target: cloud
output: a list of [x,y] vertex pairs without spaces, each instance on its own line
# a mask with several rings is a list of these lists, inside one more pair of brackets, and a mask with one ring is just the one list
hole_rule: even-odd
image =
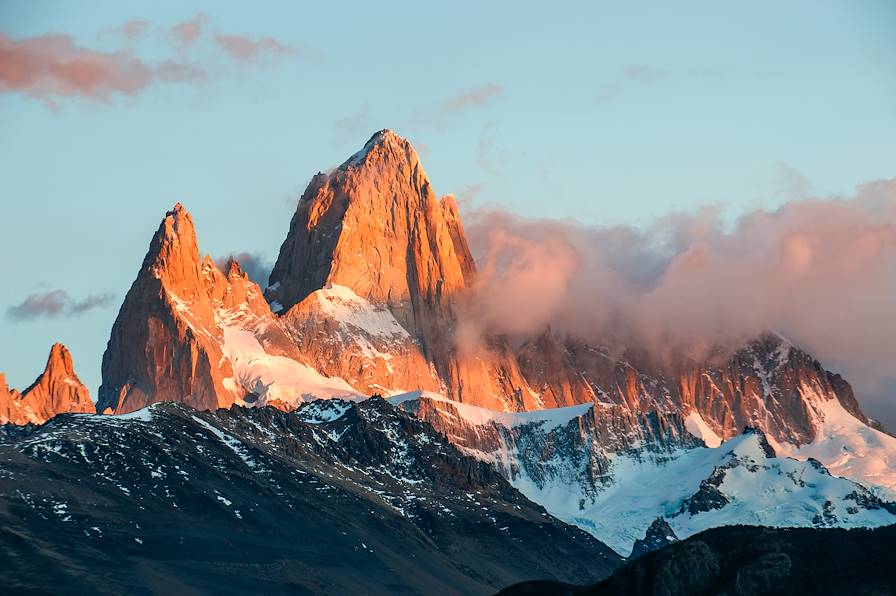
[[503,212],[473,213],[465,225],[473,252],[481,266],[474,291],[467,297],[461,341],[469,343],[485,333],[504,333],[521,340],[551,328],[600,344],[646,348],[659,359],[683,352],[700,358],[715,348],[733,348],[763,331],[777,330],[821,359],[830,368],[858,375],[853,380],[862,394],[869,394],[896,375],[896,318],[892,314],[896,298],[896,178],[861,185],[852,198],[818,198],[793,200],[773,211],[757,210],[743,214],[732,226],[724,224],[719,207],[706,207],[694,213],[662,216],[647,227],[585,227],[570,221],[520,219]]
[[369,104],[365,104],[359,111],[337,120],[334,124],[335,128],[341,133],[354,136],[367,132],[372,128],[370,124],[370,117],[371,109]]
[[798,170],[791,165],[781,162],[776,162],[773,167],[773,187],[777,195],[788,199],[799,198],[804,198],[811,195],[813,188],[810,180]]
[[483,135],[479,140],[476,147],[475,162],[479,167],[488,173],[494,175],[497,173],[495,150],[495,142],[493,138]]
[[[215,43],[233,59],[245,63],[251,63],[257,61],[262,55],[288,55],[296,53],[295,49],[269,37],[262,38],[257,40],[238,35],[220,34],[214,36]],[[311,61],[319,60],[321,56],[314,51],[299,54]]]
[[193,44],[201,37],[208,22],[208,16],[202,13],[198,13],[193,19],[173,25],[169,31],[176,44],[185,47]]
[[105,52],[78,46],[69,35],[53,34],[20,40],[14,40],[0,33],[0,92],[18,92],[43,101],[52,107],[59,98],[79,97],[108,103],[116,95],[134,96],[155,82],[188,82],[204,78],[206,73],[197,67],[167,60],[157,65],[149,65],[128,50]]
[[149,22],[141,19],[135,19],[126,22],[118,26],[105,29],[101,32],[101,38],[108,35],[120,37],[129,42],[134,42],[144,37],[149,27]]
[[224,270],[228,262],[231,258],[238,262],[243,270],[251,280],[258,284],[263,288],[266,287],[270,273],[273,267],[272,263],[259,253],[241,252],[219,257],[215,259],[218,268]]
[[[55,33],[16,40],[0,32],[0,93],[16,93],[44,102],[49,108],[57,108],[59,100],[77,98],[107,103],[120,96],[134,97],[157,83],[188,83],[202,81],[209,77],[206,68],[188,59],[188,51],[203,37],[209,18],[200,13],[194,19],[171,26],[167,39],[173,57],[150,61],[137,54],[133,42],[146,34],[149,24],[142,20],[132,20],[100,34],[112,33],[124,40],[126,48],[110,51],[90,48],[80,44],[70,35]],[[283,55],[296,53],[295,49],[269,37],[256,40],[218,32],[213,38],[213,47],[223,51],[227,57],[244,64],[255,62],[263,54]],[[299,55],[309,61],[321,59],[318,51],[301,44]]]
[[20,303],[7,308],[7,317],[13,320],[18,321],[40,318],[51,318],[76,316],[91,310],[109,305],[114,299],[113,294],[90,295],[81,300],[74,300],[63,290],[58,289],[43,293],[36,293],[28,296]]
[[610,103],[616,99],[631,85],[654,81],[664,76],[664,72],[646,65],[630,65],[623,70],[612,80],[606,83],[598,89],[595,98],[595,103],[599,105]]
[[458,190],[455,194],[455,199],[458,205],[462,209],[471,209],[475,200],[488,187],[487,183],[480,182],[478,183],[468,184],[461,187]]
[[461,114],[475,108],[484,107],[505,93],[503,87],[494,83],[485,83],[479,87],[463,92],[440,103],[417,111],[411,116],[411,120],[418,124],[433,125],[440,128],[445,128]]
[[493,83],[487,83],[482,86],[467,92],[462,93],[446,102],[442,107],[442,111],[446,113],[453,113],[471,107],[483,106],[489,103],[497,97],[503,94],[504,88]]

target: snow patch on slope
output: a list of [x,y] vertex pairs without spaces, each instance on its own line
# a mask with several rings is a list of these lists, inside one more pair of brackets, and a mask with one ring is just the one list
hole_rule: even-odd
[[304,404],[295,412],[303,421],[314,424],[332,422],[342,417],[351,407],[350,403],[339,399],[335,399],[325,401],[319,400]]
[[[511,483],[531,500],[544,506],[552,515],[587,530],[619,553],[627,554],[657,516],[664,516],[676,534],[682,539],[709,528],[735,524],[748,524],[787,527],[801,526],[873,527],[896,522],[896,516],[884,509],[859,508],[847,495],[864,492],[861,487],[848,480],[831,476],[815,465],[787,458],[766,458],[757,434],[747,434],[732,439],[715,448],[700,448],[679,452],[667,462],[634,456],[617,456],[611,460],[611,472],[615,480],[595,494],[564,482],[544,481],[540,484],[522,472]],[[685,504],[715,472],[724,475],[717,489],[729,501],[721,507],[691,514]]]
[[72,415],[80,417],[87,417],[101,422],[114,424],[117,423],[143,422],[152,422],[154,410],[160,405],[156,403],[134,411],[123,414],[97,414],[77,413]]
[[394,406],[398,406],[402,403],[424,398],[434,401],[447,403],[457,410],[467,424],[482,426],[494,423],[510,428],[522,426],[529,424],[542,424],[542,430],[547,431],[560,426],[564,426],[573,420],[582,416],[594,406],[590,403],[561,408],[557,408],[519,412],[500,412],[451,400],[440,394],[427,391],[414,391],[389,397],[388,401]]
[[351,333],[352,329],[359,329],[371,337],[384,339],[401,340],[410,339],[410,335],[398,322],[387,308],[376,306],[353,292],[350,288],[335,284],[329,284],[323,288],[314,292],[322,311],[330,317],[339,322],[343,331]]
[[703,440],[706,446],[712,448],[717,447],[721,444],[722,440],[707,424],[698,412],[695,411],[690,413],[685,420],[685,426],[688,432],[695,437]]
[[871,428],[853,416],[835,399],[825,400],[820,397],[807,395],[814,392],[810,387],[802,387],[808,406],[813,409],[816,428],[816,439],[811,443],[797,447],[788,443],[772,443],[778,454],[801,459],[813,458],[822,462],[833,474],[859,482],[865,485],[882,488],[881,496],[889,500],[896,500],[896,438]]
[[337,377],[325,377],[314,369],[289,358],[267,354],[253,333],[236,327],[225,327],[223,331],[224,342],[223,353],[231,362],[236,382],[246,390],[257,394],[260,399],[260,405],[275,400],[294,407],[303,402],[319,398],[357,398],[362,397],[345,380]]

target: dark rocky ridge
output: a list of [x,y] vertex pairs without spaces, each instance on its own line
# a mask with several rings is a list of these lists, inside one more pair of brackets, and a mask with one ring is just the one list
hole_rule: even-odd
[[678,542],[678,538],[664,518],[659,517],[648,528],[643,539],[638,539],[634,544],[633,549],[627,560],[633,560],[670,544]]
[[263,591],[267,593],[491,593],[507,583],[544,576],[581,583],[607,576],[622,559],[587,533],[557,521],[517,492],[488,466],[462,455],[424,423],[377,398],[354,404],[337,400],[307,404],[295,413],[234,407],[203,414],[181,404],[165,403],[125,417],[61,415],[42,427],[4,434],[0,447],[0,554],[4,561],[0,581],[4,592],[187,593]]
[[621,595],[668,596],[729,596],[825,594],[831,596],[884,596],[896,593],[896,568],[891,564],[896,552],[896,525],[873,529],[817,529],[799,528],[777,529],[741,526],[731,526],[708,530],[682,541],[645,555],[621,567],[609,578],[589,588],[547,581],[529,582],[512,586],[500,592],[501,596]]

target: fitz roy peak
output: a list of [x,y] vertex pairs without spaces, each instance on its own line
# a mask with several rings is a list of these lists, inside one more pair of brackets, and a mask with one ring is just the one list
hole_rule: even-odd
[[721,363],[696,362],[683,357],[671,372],[643,357],[620,358],[609,348],[546,332],[513,351],[504,339],[492,336],[476,354],[458,351],[454,339],[458,299],[471,287],[476,271],[453,197],[438,199],[411,143],[386,129],[375,134],[362,149],[329,174],[317,173],[300,199],[264,294],[233,262],[221,273],[209,257],[201,257],[192,218],[180,204],[167,214],[151,242],[149,251],[117,318],[103,361],[103,381],[98,400],[99,411],[128,412],[158,401],[184,401],[201,409],[260,400],[288,409],[310,397],[392,394],[418,390],[437,392],[453,400],[498,411],[523,411],[591,403],[675,417],[709,443],[737,436],[745,426],[760,428],[776,441],[798,446],[812,442],[818,431],[820,412],[831,399],[864,424],[868,423],[846,382],[780,336],[768,334],[749,343]]
[[[461,354],[454,348],[455,300],[471,283],[476,271],[453,197],[438,199],[412,145],[390,130],[377,132],[362,149],[330,174],[315,175],[302,197],[270,278],[267,294],[296,336],[314,350],[337,350],[341,359],[318,358],[323,373],[347,379],[355,378],[360,367],[364,376],[351,384],[363,392],[424,389],[440,391],[457,400],[501,410],[531,409],[537,405],[507,345],[499,340],[477,354]],[[330,308],[327,296],[315,293],[327,288],[338,288],[356,305],[376,309],[396,321],[406,333],[382,337],[370,333],[361,343],[352,339],[352,330],[338,334],[343,341],[329,341],[333,334],[318,332],[317,314]],[[390,343],[400,345],[395,354]]]
[[[858,526],[891,523],[896,509],[896,439],[878,430],[861,410],[847,382],[779,334],[765,333],[722,357],[700,362],[680,355],[673,365],[656,363],[649,356],[547,331],[513,347],[504,337],[488,337],[474,350],[459,350],[454,339],[462,302],[478,275],[453,197],[438,198],[410,142],[384,129],[335,170],[315,175],[299,201],[267,286],[263,291],[232,259],[222,269],[201,254],[193,219],[180,203],[164,216],[115,322],[104,357],[97,411],[115,414],[130,413],[160,401],[182,402],[202,411],[237,406],[272,406],[288,412],[317,399],[359,400],[375,394],[385,395],[395,406],[429,423],[465,454],[487,462],[521,492],[564,521],[581,527],[625,553],[659,515],[683,538],[708,527],[730,523]],[[764,486],[759,500],[747,500],[744,485]],[[638,507],[620,511],[620,502]],[[644,497],[632,499],[628,487]]]
[[355,396],[423,389],[441,392],[459,400],[500,410],[523,410],[538,407],[507,344],[496,337],[492,347],[463,356],[454,348],[453,329],[456,318],[453,300],[470,282],[475,270],[453,198],[437,199],[410,143],[387,130],[376,134],[362,150],[329,175],[317,174],[300,200],[266,294],[277,316],[261,296],[261,290],[234,266],[224,275],[209,257],[201,258],[192,218],[179,203],[164,219],[116,320],[103,361],[103,381],[98,400],[99,412],[125,413],[159,401],[182,401],[199,408],[224,407],[233,403],[258,402],[289,409],[308,397]]

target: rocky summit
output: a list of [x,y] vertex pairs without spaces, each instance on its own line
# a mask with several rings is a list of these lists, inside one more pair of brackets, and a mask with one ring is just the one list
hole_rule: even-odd
[[418,390],[436,392],[456,401],[499,411],[525,411],[593,403],[612,403],[634,414],[679,415],[693,432],[711,443],[736,436],[746,426],[760,428],[773,439],[799,447],[816,439],[822,404],[834,400],[859,421],[868,424],[848,383],[784,338],[770,332],[722,358],[698,361],[681,356],[672,367],[658,364],[645,354],[621,353],[613,346],[593,345],[548,331],[514,347],[500,336],[487,337],[480,347],[460,350],[455,337],[460,304],[476,278],[476,270],[453,197],[438,198],[412,144],[390,130],[375,133],[362,149],[330,173],[315,175],[299,201],[266,289],[248,280],[234,261],[222,272],[201,252],[192,216],[179,204],[165,215],[116,320],[103,362],[103,381],[98,400],[99,411],[128,412],[158,401],[182,401],[204,409],[260,400],[289,410],[308,397],[389,394]]
[[73,412],[94,412],[94,406],[87,389],[76,375],[71,354],[63,344],[56,343],[52,347],[44,370],[30,386],[21,392],[9,388],[4,374],[0,372],[0,424],[10,423],[18,425],[43,423],[60,413]]

